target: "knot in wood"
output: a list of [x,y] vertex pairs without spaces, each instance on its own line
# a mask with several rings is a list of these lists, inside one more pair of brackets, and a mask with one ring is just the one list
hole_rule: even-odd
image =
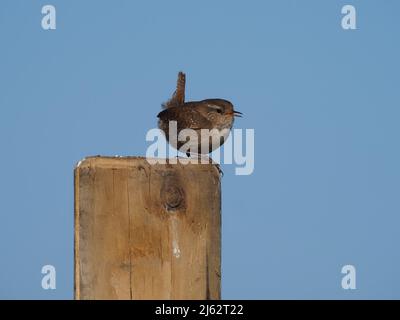
[[177,209],[183,204],[184,200],[184,196],[183,192],[180,187],[173,186],[169,186],[164,190],[163,195],[164,201],[167,209],[170,210],[175,210]]

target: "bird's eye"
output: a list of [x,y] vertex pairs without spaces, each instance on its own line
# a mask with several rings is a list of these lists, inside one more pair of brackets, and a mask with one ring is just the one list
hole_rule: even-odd
[[222,112],[222,109],[216,109],[219,114],[223,113]]

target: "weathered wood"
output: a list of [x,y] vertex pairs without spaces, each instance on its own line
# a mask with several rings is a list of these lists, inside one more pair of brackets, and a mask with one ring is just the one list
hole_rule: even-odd
[[212,164],[161,164],[151,165],[143,158],[121,158],[91,157],[82,161],[75,169],[75,299],[220,299],[220,234],[221,230],[220,207],[220,180],[218,170]]

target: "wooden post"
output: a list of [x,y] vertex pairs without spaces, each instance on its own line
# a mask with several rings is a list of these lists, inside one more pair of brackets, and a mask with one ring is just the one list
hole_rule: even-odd
[[80,162],[75,170],[75,299],[220,299],[220,241],[221,226],[220,209],[220,180],[218,170],[212,164],[162,164],[150,165],[145,158],[127,157],[123,158],[91,157]]

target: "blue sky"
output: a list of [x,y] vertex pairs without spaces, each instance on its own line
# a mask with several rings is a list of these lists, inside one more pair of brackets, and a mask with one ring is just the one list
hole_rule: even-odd
[[[400,115],[399,60],[400,3],[396,0],[302,1],[93,1],[41,1],[3,0],[0,5],[0,219],[0,298],[72,299],[73,295],[73,169],[76,162],[87,155],[144,155],[149,144],[145,139],[146,131],[155,127],[160,106],[172,93],[178,70],[187,72],[187,100],[217,97],[231,100],[246,116],[236,122],[236,128],[255,129],[255,172],[249,176],[235,176],[233,165],[223,165],[223,253],[222,298],[268,299],[283,298],[319,299],[400,298],[399,202],[400,182],[399,119]],[[57,30],[46,31],[41,28],[41,7],[46,4],[55,5],[57,12]],[[353,4],[357,11],[357,30],[344,31],[341,27],[341,7],[346,4]],[[340,269],[347,264],[355,265],[357,273],[357,290],[342,290]],[[55,265],[57,272],[57,290],[41,289],[41,267],[46,264]]]

